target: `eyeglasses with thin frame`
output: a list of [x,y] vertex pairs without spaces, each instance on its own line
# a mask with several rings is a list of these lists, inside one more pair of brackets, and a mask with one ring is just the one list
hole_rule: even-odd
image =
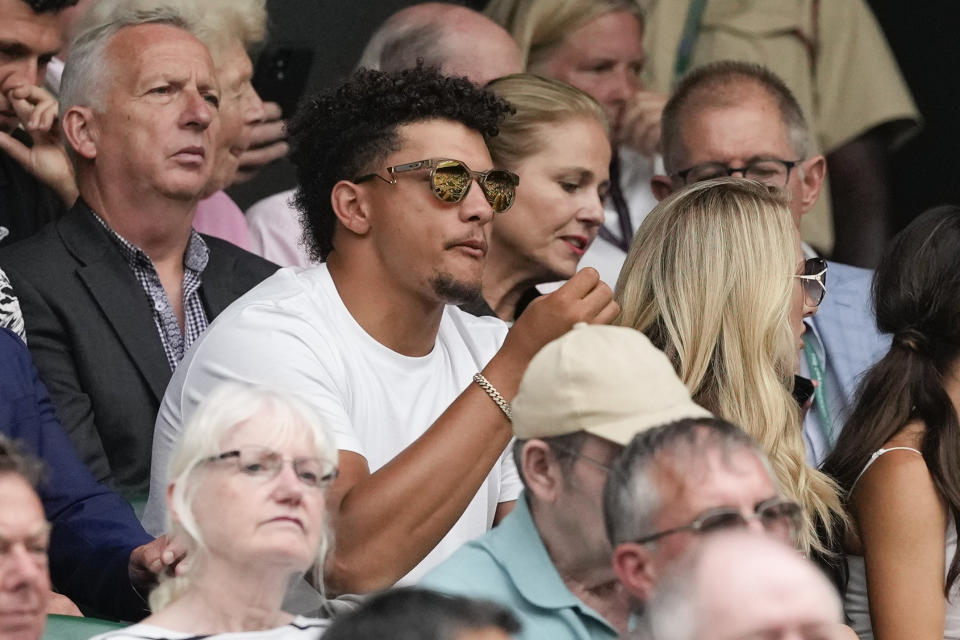
[[684,185],[720,177],[731,177],[738,173],[744,178],[749,179],[782,189],[787,186],[792,169],[800,163],[802,159],[790,161],[773,158],[760,158],[749,161],[741,167],[731,167],[722,163],[704,163],[676,172],[670,176],[681,179]]
[[802,280],[803,287],[806,304],[811,307],[816,307],[820,305],[827,291],[826,280],[828,266],[826,260],[819,257],[807,259],[804,264],[804,275],[795,274],[794,277]]
[[767,533],[792,543],[796,542],[797,533],[802,525],[802,510],[798,504],[792,501],[780,498],[772,498],[757,505],[754,513],[748,515],[735,508],[724,507],[707,510],[689,524],[650,534],[633,541],[638,544],[646,544],[676,533],[691,531],[696,534],[704,534],[720,531],[746,528],[749,523],[755,520],[760,522]]
[[572,448],[557,444],[552,442],[548,444],[550,448],[565,452],[569,455],[580,458],[595,465],[603,469],[608,473],[615,473],[615,470],[608,464]]
[[235,461],[237,470],[242,474],[266,481],[276,477],[286,462],[290,462],[298,479],[307,487],[325,489],[338,477],[338,469],[329,463],[313,457],[288,458],[267,447],[249,445],[208,457],[205,462]]
[[471,170],[464,162],[452,159],[435,158],[386,167],[391,179],[384,178],[377,173],[366,174],[351,181],[358,184],[376,177],[391,185],[396,184],[398,174],[426,169],[430,170],[429,177],[432,191],[439,200],[449,203],[460,203],[467,194],[473,181],[477,181],[487,201],[495,213],[502,213],[510,209],[515,200],[519,178],[518,174],[502,169],[492,169],[483,172]]

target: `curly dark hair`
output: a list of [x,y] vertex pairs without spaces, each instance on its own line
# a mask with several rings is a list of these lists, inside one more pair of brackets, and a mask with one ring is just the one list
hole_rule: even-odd
[[390,153],[398,150],[400,141],[396,130],[401,125],[437,118],[459,122],[485,136],[497,136],[499,122],[513,109],[507,102],[463,78],[442,76],[438,70],[419,64],[414,68],[392,73],[362,69],[356,72],[340,88],[315,96],[302,104],[288,126],[292,146],[291,159],[297,168],[298,182],[294,203],[300,212],[305,242],[313,260],[325,260],[333,248],[335,217],[330,200],[331,189],[340,180],[349,180],[370,172]]
[[76,5],[79,0],[23,0],[32,10],[36,14],[40,14],[50,12],[58,12],[62,10]]

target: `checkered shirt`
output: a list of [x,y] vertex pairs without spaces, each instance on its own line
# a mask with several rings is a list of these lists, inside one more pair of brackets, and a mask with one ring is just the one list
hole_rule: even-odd
[[199,288],[202,284],[201,275],[209,260],[209,248],[199,234],[193,229],[184,256],[184,273],[182,287],[183,306],[186,327],[182,330],[151,259],[140,249],[119,235],[101,218],[94,212],[95,217],[104,227],[118,246],[123,257],[130,267],[141,286],[151,305],[152,315],[171,370],[174,370],[186,351],[208,326],[209,322],[199,294]]

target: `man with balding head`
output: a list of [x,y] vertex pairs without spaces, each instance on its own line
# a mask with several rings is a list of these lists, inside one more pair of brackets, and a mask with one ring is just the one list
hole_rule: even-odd
[[[437,2],[425,2],[402,9],[390,16],[372,35],[361,56],[358,67],[394,72],[413,67],[421,59],[425,66],[438,67],[444,75],[466,77],[481,86],[496,78],[523,71],[521,55],[516,43],[505,29],[482,14],[465,7]],[[246,213],[254,252],[281,265],[309,266],[311,262],[304,247],[300,242],[301,230],[297,213],[289,204],[293,189],[275,194],[253,205]]]
[[[751,63],[724,61],[706,65],[691,72],[678,84],[662,114],[662,143],[666,175],[655,175],[651,181],[654,193],[660,200],[684,185],[719,176],[734,176],[753,179],[787,191],[790,196],[790,208],[798,231],[802,217],[814,206],[820,194],[826,172],[826,159],[814,150],[810,129],[796,99],[782,81],[769,70]],[[830,450],[841,427],[843,415],[852,402],[858,379],[886,350],[888,342],[877,332],[870,301],[871,270],[821,260],[810,246],[805,245],[807,275],[823,274],[827,292],[815,317],[808,319],[800,373],[817,382],[813,405],[807,413],[804,428],[809,463],[818,465]]]

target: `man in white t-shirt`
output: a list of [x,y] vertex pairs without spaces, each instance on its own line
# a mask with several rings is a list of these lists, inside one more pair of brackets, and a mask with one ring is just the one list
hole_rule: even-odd
[[326,587],[336,593],[363,593],[385,588],[400,580],[411,583],[466,541],[481,535],[510,511],[521,487],[506,447],[511,438],[508,403],[528,362],[541,346],[567,331],[576,321],[609,322],[618,311],[610,290],[591,268],[581,272],[555,293],[535,301],[509,332],[500,320],[474,317],[453,307],[478,295],[492,218],[510,213],[517,176],[494,168],[482,136],[493,132],[510,105],[465,80],[419,68],[395,74],[361,70],[339,89],[308,101],[290,127],[300,186],[296,195],[320,267],[283,269],[226,310],[184,359],[165,394],[155,432],[151,492],[144,521],[149,530],[161,529],[168,456],[177,434],[202,398],[221,381],[236,380],[278,386],[298,393],[330,423],[340,450],[340,475],[327,496],[337,543],[326,577]]

